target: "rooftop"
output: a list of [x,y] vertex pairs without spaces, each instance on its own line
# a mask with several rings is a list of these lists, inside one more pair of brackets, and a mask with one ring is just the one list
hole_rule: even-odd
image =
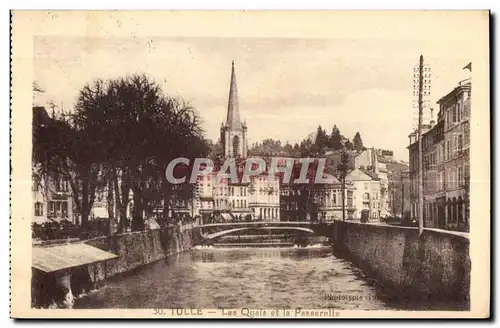
[[67,244],[45,247],[33,247],[32,252],[32,267],[47,273],[58,271],[96,262],[101,262],[118,257],[117,255],[110,253],[89,245],[82,243],[76,243],[74,244]]
[[460,81],[456,87],[447,94],[439,99],[437,102],[439,104],[443,103],[450,99],[451,97],[460,92],[462,92],[471,88],[471,78]]

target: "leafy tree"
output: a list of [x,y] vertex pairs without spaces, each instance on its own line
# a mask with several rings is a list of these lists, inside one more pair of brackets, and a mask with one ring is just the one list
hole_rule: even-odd
[[82,225],[85,226],[97,191],[107,185],[109,203],[114,197],[120,219],[120,229],[124,230],[129,199],[129,192],[133,191],[134,202],[133,217],[137,230],[142,227],[143,213],[150,213],[153,208],[163,203],[163,213],[166,218],[172,201],[176,197],[185,198],[190,185],[180,187],[169,183],[165,175],[166,168],[172,159],[179,157],[193,158],[208,155],[208,143],[203,137],[199,119],[194,109],[181,99],[166,97],[156,83],[144,75],[134,75],[118,79],[105,81],[97,80],[84,86],[79,93],[74,111],[60,116],[45,133],[35,135],[34,151],[47,172],[54,170],[63,175],[70,181],[77,209],[82,217]]
[[33,130],[33,152],[34,162],[38,163],[39,172],[41,176],[51,176],[56,175],[65,179],[69,182],[76,209],[81,216],[81,223],[83,230],[87,226],[89,214],[94,202],[96,192],[102,182],[102,171],[100,165],[98,151],[94,150],[93,145],[96,141],[95,136],[87,134],[83,125],[65,113],[59,113],[44,124],[39,125],[35,122]]

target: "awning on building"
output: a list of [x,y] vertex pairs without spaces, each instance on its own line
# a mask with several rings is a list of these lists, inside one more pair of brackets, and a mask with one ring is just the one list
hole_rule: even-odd
[[83,265],[104,261],[118,257],[117,255],[110,253],[89,245],[82,243],[75,243],[45,247],[33,247],[32,252],[32,267],[33,267],[46,273],[77,267]]

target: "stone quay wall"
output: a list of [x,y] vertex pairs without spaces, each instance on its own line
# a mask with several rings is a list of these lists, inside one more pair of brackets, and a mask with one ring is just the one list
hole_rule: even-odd
[[386,289],[390,299],[394,301],[396,305],[406,308],[437,310],[466,310],[470,309],[470,273],[471,263],[469,253],[469,239],[467,234],[436,229],[425,229],[419,237],[418,228],[396,226],[353,223],[338,221],[334,224],[333,238],[335,251],[342,257],[351,261]]
[[128,233],[92,239],[84,242],[87,244],[112,253],[118,255],[118,258],[99,263],[89,265],[85,268],[93,283],[99,283],[110,277],[127,272],[142,266],[164,259],[168,256],[184,252],[189,250],[194,246],[198,244],[200,239],[199,228],[194,224],[182,225],[178,225],[163,229],[149,230]]

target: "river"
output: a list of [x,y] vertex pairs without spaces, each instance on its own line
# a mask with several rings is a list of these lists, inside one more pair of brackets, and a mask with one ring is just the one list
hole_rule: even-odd
[[263,308],[325,308],[369,310],[391,309],[384,301],[383,294],[376,284],[350,263],[335,257],[329,247],[320,248],[242,248],[222,249],[218,248],[200,249],[167,258],[120,276],[110,278],[105,286],[76,300],[73,308]]

